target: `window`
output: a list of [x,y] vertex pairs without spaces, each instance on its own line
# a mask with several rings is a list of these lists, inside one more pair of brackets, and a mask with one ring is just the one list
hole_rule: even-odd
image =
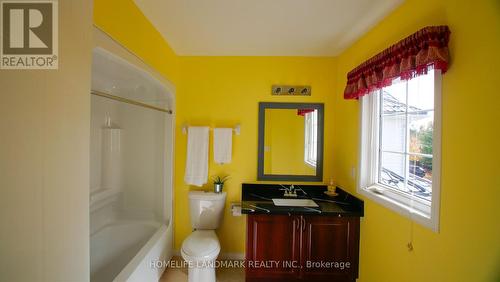
[[358,186],[359,192],[378,202],[407,216],[436,231],[438,230],[440,155],[440,96],[441,74],[439,70],[430,70],[428,74],[415,77],[407,81],[394,80],[391,86],[385,87],[361,98],[361,129],[360,174]]
[[308,112],[304,115],[305,119],[304,127],[305,129],[305,139],[304,159],[305,163],[313,167],[316,167],[317,155],[317,132],[318,110]]

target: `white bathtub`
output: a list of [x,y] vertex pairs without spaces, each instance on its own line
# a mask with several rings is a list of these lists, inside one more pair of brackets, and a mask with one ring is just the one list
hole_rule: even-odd
[[151,266],[151,262],[157,260],[169,260],[172,255],[171,245],[169,245],[172,240],[172,233],[171,226],[168,222],[167,225],[155,222],[141,221],[118,221],[107,225],[91,235],[90,242],[90,254],[91,282],[108,282],[115,281],[120,282],[125,281],[129,282],[136,281],[146,282],[158,281],[164,269],[158,269]]

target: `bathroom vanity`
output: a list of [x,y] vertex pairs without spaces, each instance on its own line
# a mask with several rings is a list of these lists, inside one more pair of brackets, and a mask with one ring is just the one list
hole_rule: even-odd
[[[359,221],[364,209],[362,201],[337,187],[338,195],[334,197],[328,196],[324,193],[328,187],[321,185],[295,185],[292,190],[296,196],[285,197],[285,189],[290,189],[290,185],[268,184],[242,184],[242,212],[247,215],[246,262],[246,281],[325,281],[354,282],[358,276],[359,246]],[[297,204],[287,203],[287,199],[300,200]],[[310,206],[309,200],[313,201],[317,206]],[[284,205],[280,205],[284,198]]]

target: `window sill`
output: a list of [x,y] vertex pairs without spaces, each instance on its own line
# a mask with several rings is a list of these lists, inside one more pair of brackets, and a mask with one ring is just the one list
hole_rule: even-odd
[[358,193],[383,206],[422,225],[423,226],[429,228],[435,232],[438,232],[438,226],[437,222],[430,217],[424,213],[417,210],[413,209],[402,203],[382,193],[376,192],[374,190],[385,190],[388,188],[378,185],[373,185],[365,189],[358,187]]

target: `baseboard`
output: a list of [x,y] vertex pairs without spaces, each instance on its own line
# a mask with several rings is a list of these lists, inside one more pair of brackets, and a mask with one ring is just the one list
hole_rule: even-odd
[[[244,260],[245,258],[245,254],[243,253],[220,253],[218,257],[218,259],[231,260]],[[178,250],[173,250],[173,256],[181,257],[180,251]]]
[[234,260],[244,260],[245,258],[245,254],[243,253],[220,253],[218,257],[219,259]]

